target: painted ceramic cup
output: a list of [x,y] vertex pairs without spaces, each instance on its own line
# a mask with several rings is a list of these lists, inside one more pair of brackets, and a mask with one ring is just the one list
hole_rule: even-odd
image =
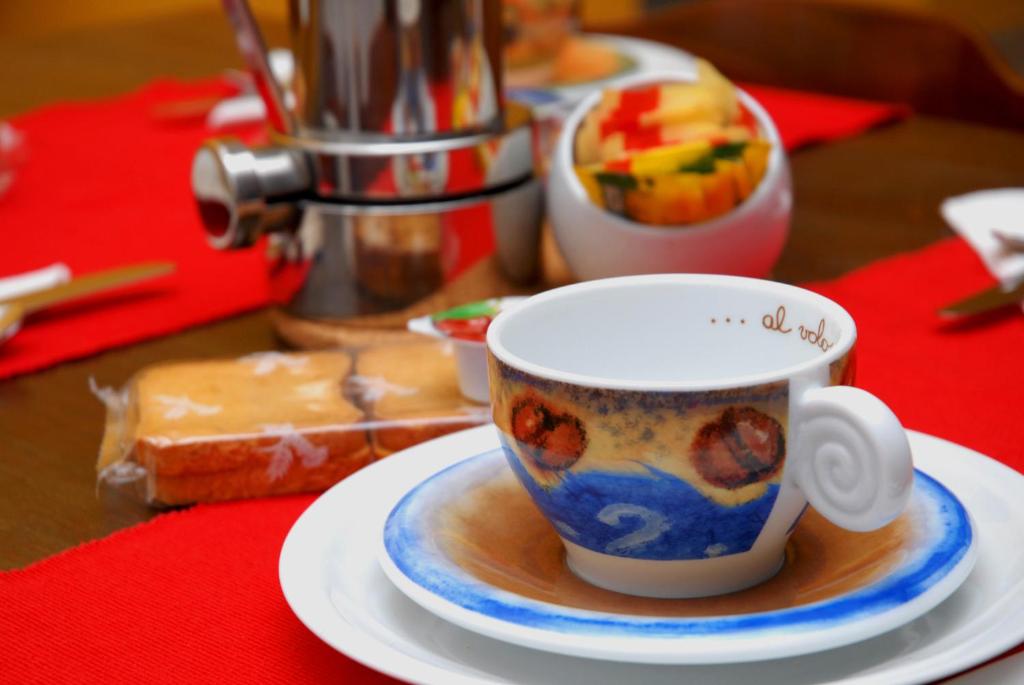
[[838,526],[857,531],[875,530],[896,518],[909,499],[913,475],[909,444],[897,417],[876,397],[850,386],[856,329],[850,314],[829,299],[793,286],[741,277],[682,274],[627,277],[587,282],[545,292],[498,316],[487,331],[488,357],[493,413],[509,465],[564,542],[569,568],[592,584],[630,594],[661,597],[705,596],[739,590],[770,578],[783,563],[786,541],[809,504]]

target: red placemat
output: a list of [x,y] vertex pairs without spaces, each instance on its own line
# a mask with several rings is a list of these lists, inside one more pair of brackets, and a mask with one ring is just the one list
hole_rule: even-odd
[[[196,84],[158,82],[130,95],[102,101],[53,105],[17,118],[11,123],[24,134],[29,154],[8,192],[0,198],[0,226],[4,227],[5,247],[0,252],[0,278],[62,261],[78,274],[140,262],[169,259],[178,265],[173,275],[42,312],[0,350],[0,379],[262,306],[269,297],[261,256],[254,250],[219,253],[206,245],[190,190],[191,158],[202,140],[213,135],[203,127],[202,118],[178,121],[159,118],[153,114],[159,103],[231,95],[235,90],[219,80]],[[260,125],[230,132],[247,138],[260,132]]]
[[743,89],[762,104],[776,123],[784,146],[790,151],[813,144],[825,143],[858,134],[876,126],[902,118],[910,114],[910,108],[904,105],[873,102],[750,84],[742,84]]
[[[277,559],[286,531],[313,498],[305,496],[203,506],[170,514],[40,562],[24,570],[0,574],[0,674],[12,682],[95,681],[102,682],[382,682],[386,680],[333,651],[304,628],[288,609],[277,582]],[[1017,309],[981,324],[955,328],[939,325],[933,311],[944,302],[992,282],[979,262],[958,238],[913,254],[887,260],[815,289],[841,302],[854,316],[859,326],[858,384],[880,396],[913,428],[953,440],[986,453],[1019,470],[1024,470],[1024,456],[1019,427],[1020,406],[1024,406],[1024,386],[1014,381],[1024,376],[1024,318]]]
[[[230,95],[233,89],[218,80],[189,84],[161,81],[122,97],[87,103],[56,104],[19,117],[11,123],[25,134],[29,156],[8,193],[0,198],[0,225],[4,226],[4,249],[0,251],[0,277],[64,261],[77,274],[143,261],[170,259],[179,265],[176,275],[57,309],[38,316],[0,352],[0,378],[36,370],[59,362],[243,312],[267,304],[268,292],[261,255],[255,250],[220,253],[206,246],[193,204],[189,178],[192,155],[203,140],[216,134],[206,129],[201,116],[175,121],[153,115],[158,107],[183,101]],[[904,114],[906,108],[753,86],[748,88],[774,116],[787,147],[847,137]],[[248,138],[259,135],[259,125],[228,132]]]
[[1006,308],[986,317],[950,322],[939,319],[934,312],[944,305],[996,284],[982,263],[964,241],[954,237],[919,252],[893,257],[834,281],[808,286],[844,305],[852,315],[858,328],[856,384],[882,397],[908,428],[929,433],[977,450],[1024,473],[1024,440],[1020,420],[1024,399],[1024,320],[1019,308]]

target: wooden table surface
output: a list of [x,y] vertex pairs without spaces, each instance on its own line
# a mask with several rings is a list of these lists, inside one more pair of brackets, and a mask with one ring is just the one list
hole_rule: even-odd
[[[803,150],[791,156],[795,188],[795,206],[791,238],[775,273],[779,279],[794,282],[831,278],[879,258],[928,244],[951,233],[938,215],[938,204],[948,196],[983,188],[1020,185],[1024,176],[1024,134],[945,120],[915,117],[847,141]],[[15,568],[153,516],[146,507],[114,493],[96,492],[94,463],[104,424],[104,409],[87,388],[91,377],[103,385],[119,385],[145,365],[165,359],[240,354],[279,347],[266,311],[242,316],[0,383],[0,568]],[[16,44],[0,41],[0,106],[0,115],[26,109],[46,99],[106,94],[167,73],[189,76],[214,73],[236,60],[227,30],[213,8],[170,20],[135,22],[121,30],[93,28],[23,46],[16,75],[11,69]],[[112,54],[117,56],[116,74],[110,71]],[[15,75],[24,88],[11,88]]]

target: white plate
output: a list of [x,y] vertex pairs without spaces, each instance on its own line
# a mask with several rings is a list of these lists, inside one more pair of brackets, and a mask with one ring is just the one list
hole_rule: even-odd
[[971,512],[979,538],[977,566],[958,591],[932,611],[902,627],[865,642],[797,658],[714,666],[670,666],[629,664],[558,655],[507,644],[467,631],[432,615],[403,596],[386,578],[375,560],[380,528],[389,510],[410,488],[441,468],[498,445],[494,427],[484,426],[423,444],[364,469],[328,491],[299,518],[283,545],[279,571],[285,598],[301,621],[328,644],[366,665],[399,678],[422,683],[604,683],[747,683],[796,685],[826,682],[888,684],[923,682],[956,673],[1011,648],[1024,638],[1024,521],[1024,476],[990,459],[959,446],[921,434],[910,433],[916,466],[945,484]]
[[[877,636],[925,614],[958,589],[974,566],[977,548],[968,514],[948,489],[919,470],[907,514],[916,531],[888,560],[893,566],[875,579],[816,602],[754,613],[701,617],[645,616],[584,610],[529,598],[479,580],[459,565],[440,540],[447,532],[434,529],[440,512],[462,493],[469,493],[489,483],[497,483],[512,474],[500,447],[462,460],[435,473],[409,491],[392,510],[379,537],[378,561],[388,578],[409,598],[438,616],[470,630],[512,643],[552,652],[617,661],[670,664],[703,664],[754,661],[818,652]],[[487,515],[502,516],[499,504],[488,502]],[[871,558],[841,562],[848,565],[871,563]],[[532,547],[525,552],[536,563],[536,549]],[[558,583],[545,577],[533,580],[537,583]],[[529,566],[508,573],[529,573]]]
[[615,87],[624,80],[639,73],[654,71],[673,71],[685,78],[696,78],[697,64],[694,56],[683,50],[653,41],[610,34],[587,33],[581,35],[589,41],[609,46],[632,63],[629,67],[605,77],[576,83],[551,85],[517,86],[509,88],[510,97],[540,108],[543,116],[545,105],[570,109],[578,102],[596,89]]

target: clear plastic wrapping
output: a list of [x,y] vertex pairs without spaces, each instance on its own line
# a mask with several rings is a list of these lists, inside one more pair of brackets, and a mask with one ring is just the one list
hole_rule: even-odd
[[131,492],[150,504],[168,506],[297,492],[320,491],[369,463],[424,440],[489,421],[489,406],[465,399],[460,393],[450,345],[435,341],[418,341],[359,349],[291,353],[265,352],[234,359],[164,363],[140,370],[122,390],[93,388],[107,406],[107,420],[97,468],[99,483]]

